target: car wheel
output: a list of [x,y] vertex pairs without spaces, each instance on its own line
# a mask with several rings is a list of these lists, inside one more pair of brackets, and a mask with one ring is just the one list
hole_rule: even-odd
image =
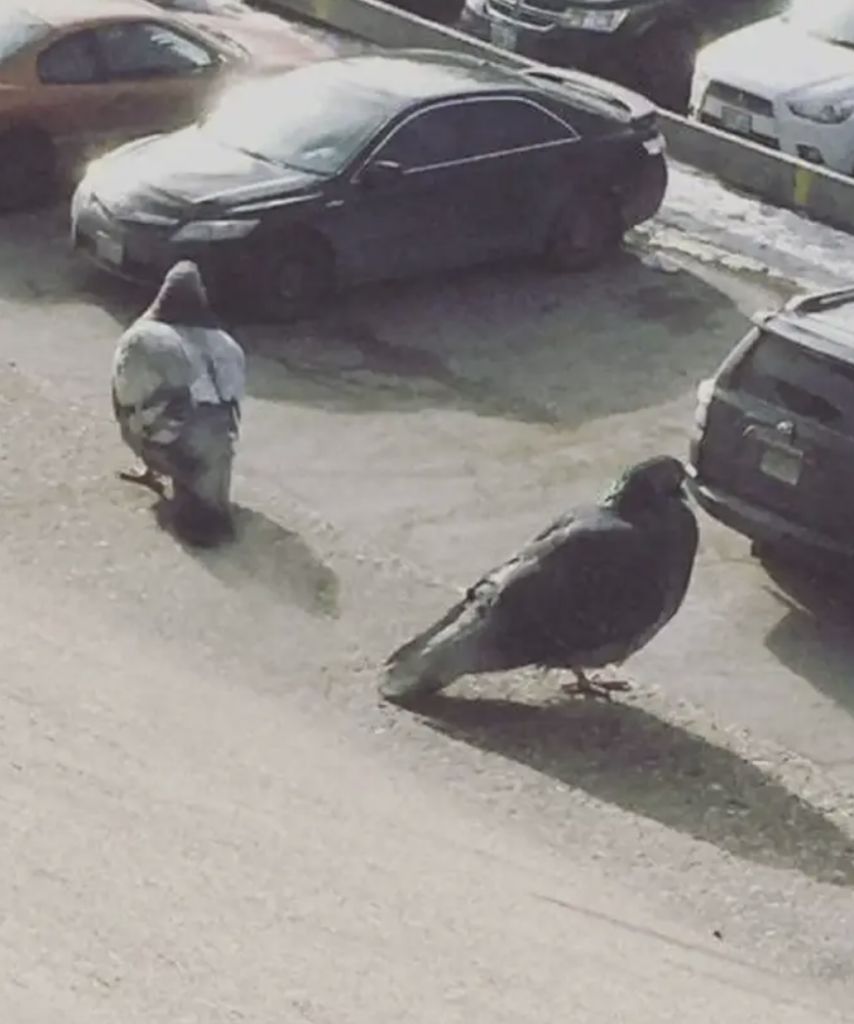
[[329,246],[319,237],[306,234],[288,238],[281,243],[268,246],[262,256],[263,266],[262,304],[266,312],[278,322],[291,322],[316,313],[323,300],[331,295],[334,287],[334,262]]
[[698,43],[694,34],[687,27],[671,26],[652,31],[641,44],[638,74],[641,88],[653,102],[660,106],[682,114],[686,113],[689,105],[691,82]]
[[615,251],[621,243],[623,234],[615,204],[605,196],[597,194],[582,193],[560,207],[552,222],[547,239],[545,253],[547,266],[557,271],[582,271],[596,267]]
[[54,197],[57,183],[56,158],[52,143],[47,137],[36,131],[14,130],[0,137],[0,211],[9,212],[31,209],[43,205]]

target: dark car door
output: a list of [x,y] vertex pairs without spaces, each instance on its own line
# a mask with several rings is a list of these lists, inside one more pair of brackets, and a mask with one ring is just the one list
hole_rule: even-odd
[[[574,131],[545,109],[518,97],[486,97],[442,102],[423,109],[392,129],[356,174],[354,189],[339,211],[345,231],[339,234],[338,252],[353,275],[362,278],[419,273],[464,266],[530,248],[542,219],[544,188],[547,194],[561,161],[559,153],[577,142]],[[369,184],[368,166],[385,163],[400,166],[400,175]]]
[[473,195],[468,212],[469,223],[475,235],[471,246],[473,258],[481,260],[535,252],[542,247],[549,222],[557,205],[572,194],[573,181],[582,170],[585,154],[579,136],[572,126],[539,103],[535,97],[500,95],[475,99],[466,104],[466,136],[471,151],[466,169],[471,175],[470,190]]
[[[420,109],[394,125],[380,142],[373,147],[356,168],[346,193],[337,201],[331,221],[339,263],[348,279],[363,280],[428,272],[467,264],[466,238],[470,237],[471,212],[470,175],[462,173],[467,149],[464,131],[465,124],[459,103],[446,102]],[[377,175],[372,172],[392,166],[398,173]]]

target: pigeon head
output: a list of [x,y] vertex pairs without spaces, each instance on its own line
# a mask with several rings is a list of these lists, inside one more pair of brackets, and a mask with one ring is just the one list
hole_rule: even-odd
[[195,263],[189,260],[182,260],[174,265],[167,273],[155,299],[142,316],[175,326],[194,327],[215,327],[220,325],[211,308],[207,292],[199,269]]
[[605,503],[611,505],[622,514],[629,515],[656,510],[664,503],[685,497],[684,487],[686,472],[683,462],[671,456],[656,456],[628,468],[616,482],[605,498]]

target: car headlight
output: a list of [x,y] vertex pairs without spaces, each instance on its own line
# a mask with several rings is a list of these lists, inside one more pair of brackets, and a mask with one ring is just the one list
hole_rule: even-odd
[[820,98],[806,98],[798,100],[790,100],[787,104],[789,108],[795,115],[814,122],[831,125],[838,125],[849,119],[854,112],[854,97],[848,97],[831,100]]
[[576,8],[570,8],[561,15],[561,24],[566,27],[606,33],[614,32],[622,25],[629,13],[629,9],[605,10],[601,11]]
[[173,242],[209,242],[234,240],[244,238],[260,223],[256,220],[201,220],[190,222],[181,227],[172,237]]

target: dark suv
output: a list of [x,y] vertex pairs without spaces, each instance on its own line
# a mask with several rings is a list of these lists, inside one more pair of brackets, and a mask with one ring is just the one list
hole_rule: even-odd
[[695,54],[699,48],[718,37],[756,21],[778,14],[788,5],[788,0],[466,0],[459,27],[496,45],[546,63],[577,68],[610,79],[642,92],[659,105],[681,112],[687,110]]
[[711,515],[743,535],[772,548],[783,541],[800,548],[850,559],[854,554],[854,288],[811,293],[754,318],[755,325],[726,359],[715,376],[700,385],[689,463],[690,486],[700,505]]

